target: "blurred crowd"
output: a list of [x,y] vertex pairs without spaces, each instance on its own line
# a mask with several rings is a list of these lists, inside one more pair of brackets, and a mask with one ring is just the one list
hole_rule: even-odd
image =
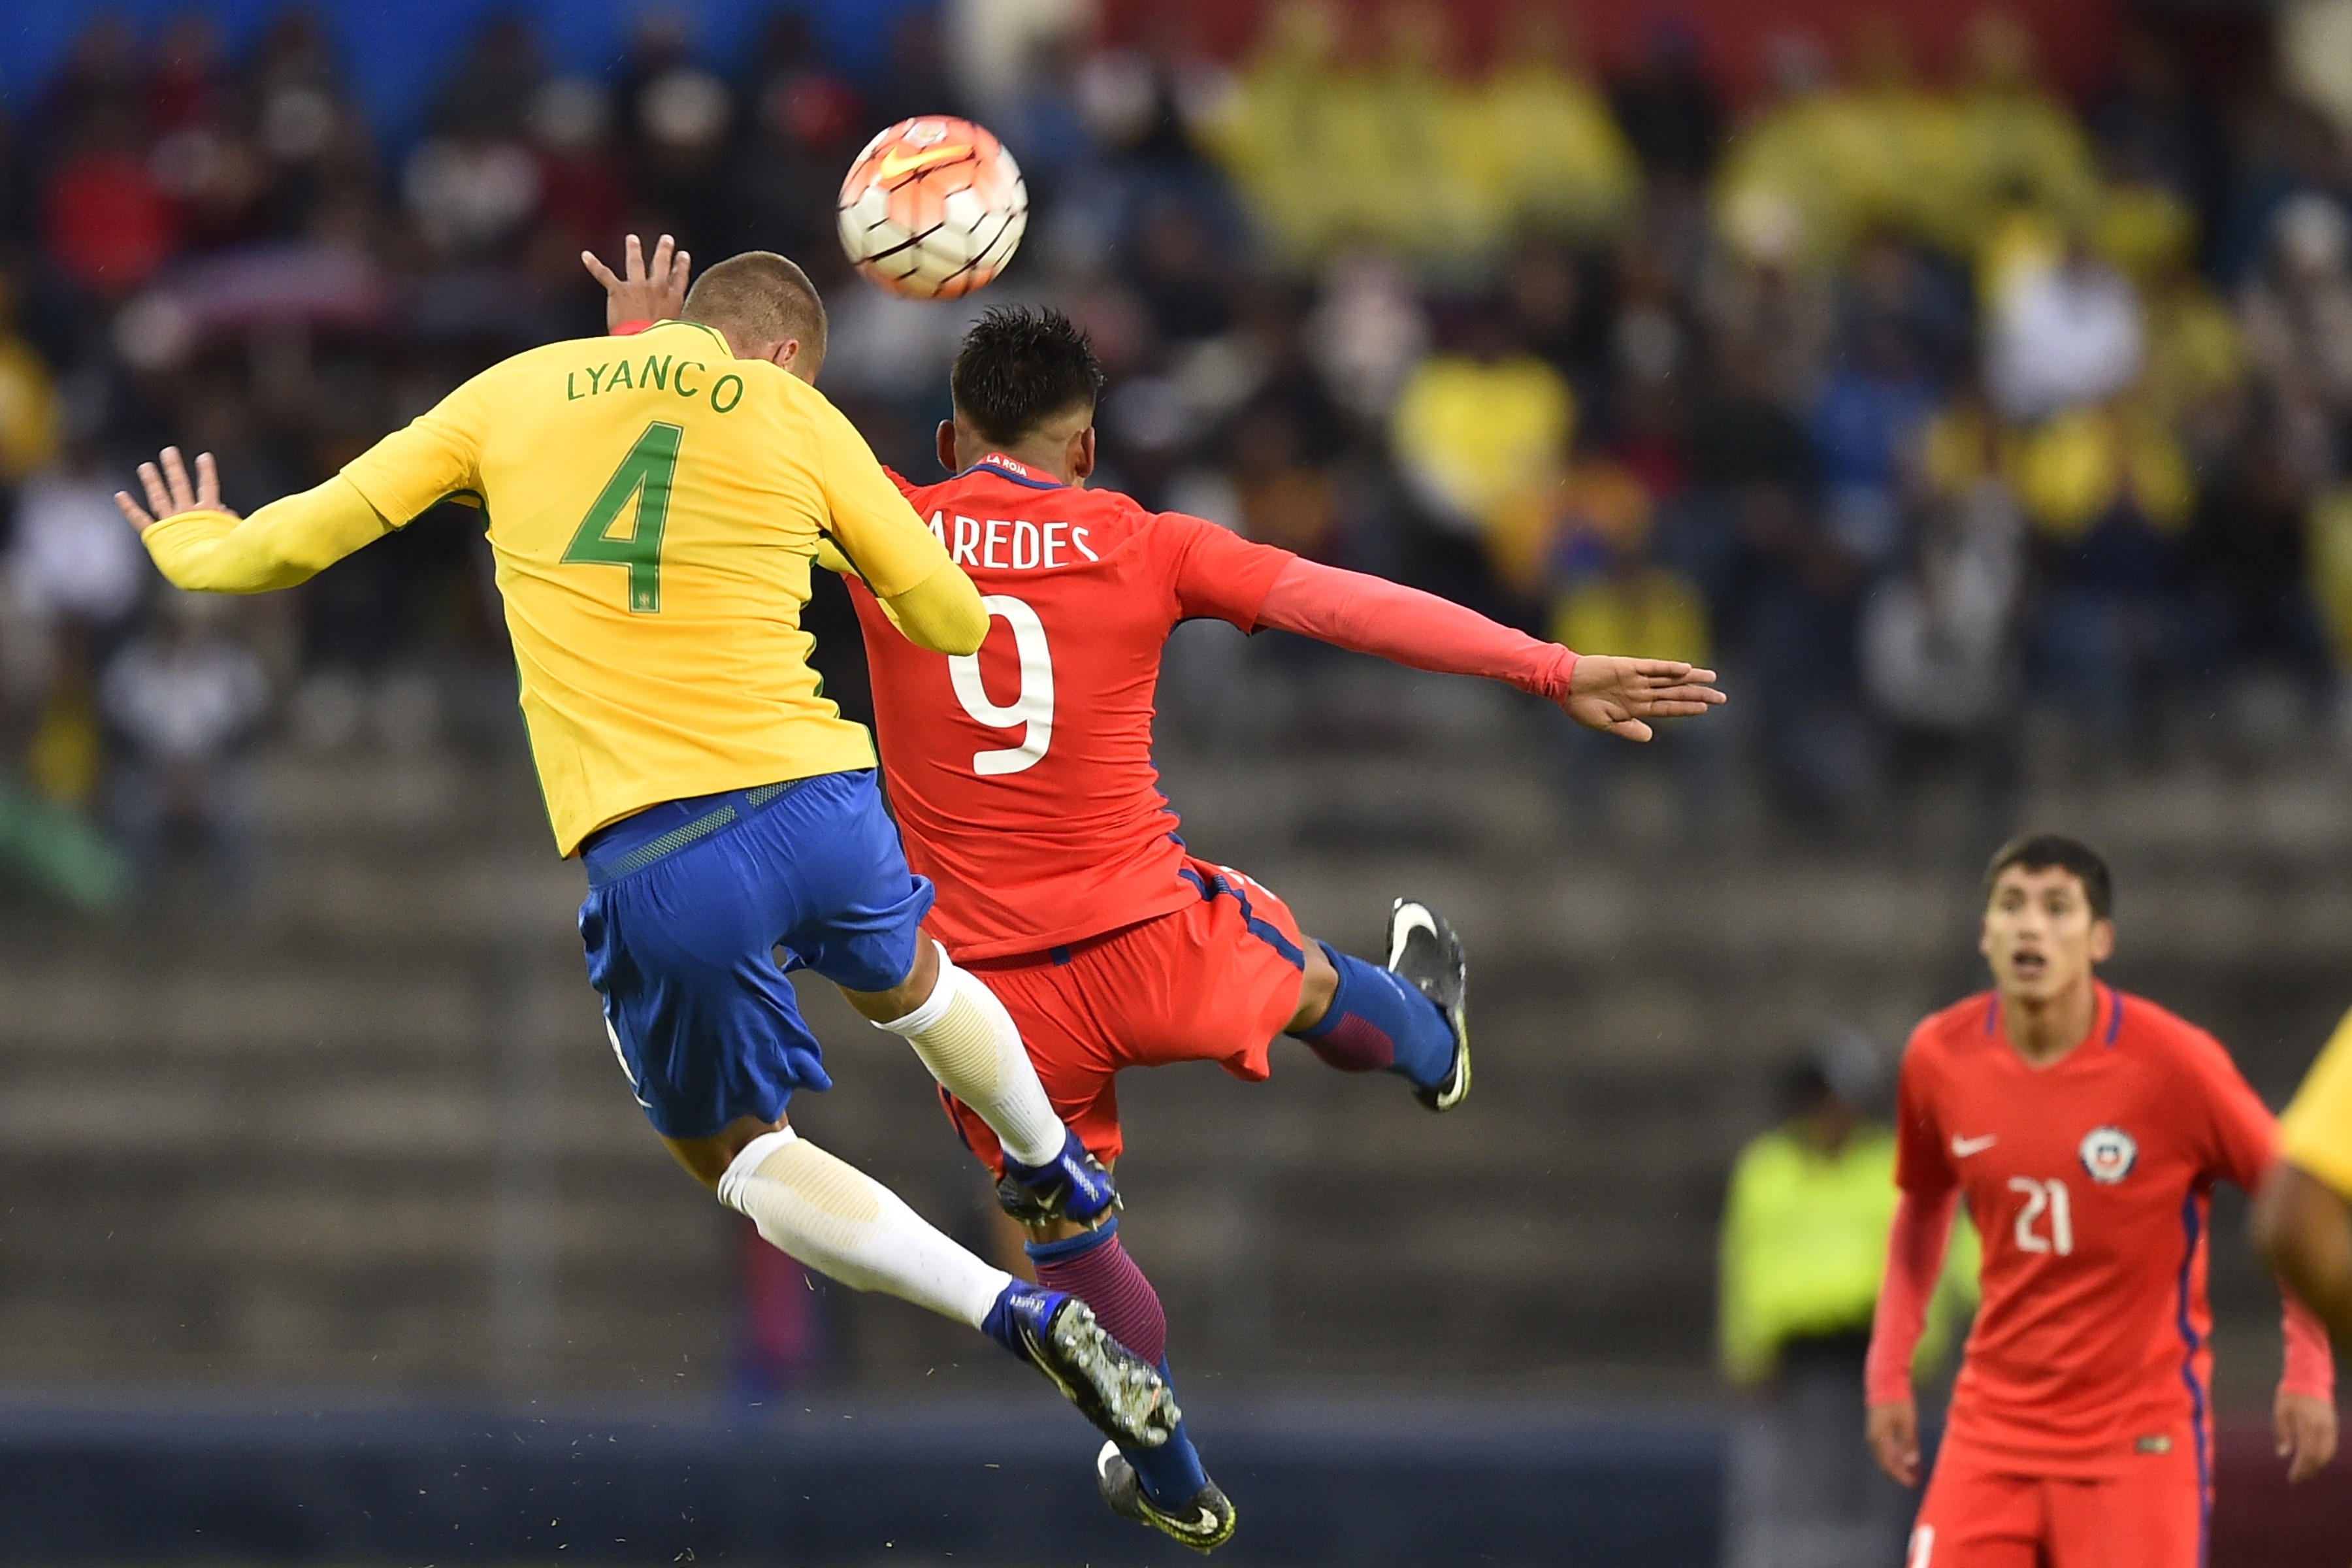
[[[270,723],[315,746],[428,746],[509,727],[511,685],[477,529],[457,513],[367,550],[284,603],[206,605],[161,591],[109,498],[166,440],[216,451],[233,507],[310,485],[481,365],[530,343],[602,330],[601,300],[576,260],[629,231],[674,234],[703,261],[759,245],[807,264],[835,313],[824,384],[889,462],[925,475],[950,354],[972,310],[1000,297],[1052,300],[1090,328],[1108,371],[1101,481],[1315,557],[1411,581],[1576,647],[1713,661],[1738,686],[1738,722],[1669,738],[1691,811],[1704,812],[1734,750],[1788,822],[1842,824],[1921,782],[1963,777],[1998,802],[2036,724],[2092,766],[2158,750],[2177,713],[2241,712],[2288,736],[2326,730],[2352,637],[2352,172],[2345,127],[2280,84],[2252,20],[2227,69],[2165,32],[2126,29],[2103,81],[2071,100],[2039,77],[2030,32],[2000,10],[1975,16],[1957,60],[1931,74],[1891,16],[1840,38],[1781,37],[1760,100],[1727,101],[1698,33],[1661,22],[1606,73],[1583,60],[1572,8],[1527,4],[1474,39],[1444,5],[1275,3],[1239,58],[1210,58],[1172,12],[1113,43],[1077,0],[950,0],[900,16],[878,74],[852,78],[824,57],[803,11],[779,8],[751,47],[716,66],[672,13],[649,13],[606,79],[551,71],[521,21],[494,21],[452,61],[413,140],[380,139],[318,18],[293,8],[236,54],[194,14],[150,36],[97,20],[44,89],[0,112],[0,511],[8,519],[0,654],[0,852],[65,812],[152,867],[187,842],[227,890],[250,875],[242,757]],[[895,300],[847,273],[832,234],[837,179],[876,128],[941,110],[982,117],[1020,158],[1035,204],[1024,250],[995,291],[960,307]],[[1605,785],[1599,756],[1552,725],[1570,799]],[[1328,668],[1291,649],[1251,649],[1299,680]],[[830,600],[814,611],[836,647],[855,640]]]

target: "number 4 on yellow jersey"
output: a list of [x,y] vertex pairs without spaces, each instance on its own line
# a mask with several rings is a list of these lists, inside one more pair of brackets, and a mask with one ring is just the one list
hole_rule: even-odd
[[[654,422],[638,438],[603,488],[561,558],[566,563],[621,564],[627,568],[627,606],[632,613],[658,613],[660,606],[660,551],[683,430],[679,425]],[[607,531],[634,496],[637,501],[632,531],[624,537],[611,538]]]

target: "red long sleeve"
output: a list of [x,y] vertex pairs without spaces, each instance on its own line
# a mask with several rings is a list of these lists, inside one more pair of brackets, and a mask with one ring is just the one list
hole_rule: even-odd
[[1423,670],[1497,679],[1556,703],[1566,697],[1579,655],[1560,646],[1538,640],[1447,600],[1376,577],[1294,559],[1285,566],[1258,609],[1257,626],[1290,632]]
[[1914,1398],[1911,1363],[1941,1273],[1959,1194],[1956,1187],[1932,1198],[1906,1192],[1899,1196],[1889,1238],[1887,1267],[1874,1313],[1865,1367],[1866,1401],[1872,1405]]
[[2334,1373],[2332,1352],[2325,1324],[2282,1283],[2284,1352],[2280,1391],[2329,1400],[2334,1396]]

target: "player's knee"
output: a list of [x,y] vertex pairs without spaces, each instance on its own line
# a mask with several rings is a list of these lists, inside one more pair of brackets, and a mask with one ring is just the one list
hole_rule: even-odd
[[1311,1027],[1324,1018],[1335,998],[1339,982],[1338,971],[1328,957],[1320,942],[1310,938],[1304,945],[1305,961],[1298,1005],[1285,1031],[1291,1032]]
[[871,1022],[883,1025],[914,1013],[931,998],[939,984],[941,969],[940,951],[936,942],[927,936],[917,942],[914,958],[905,975],[894,985],[883,991],[861,992],[842,984],[841,991],[852,1006]]
[[693,1139],[662,1138],[665,1144],[683,1167],[715,1194],[722,1178],[745,1148],[760,1137],[782,1130],[787,1121],[782,1116],[770,1122],[746,1115],[714,1135]]

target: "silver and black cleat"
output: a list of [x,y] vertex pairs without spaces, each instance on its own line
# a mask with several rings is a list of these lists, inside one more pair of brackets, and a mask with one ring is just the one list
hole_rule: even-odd
[[1171,1389],[1156,1369],[1123,1345],[1101,1327],[1086,1303],[1067,1294],[1014,1282],[1008,1299],[1016,1352],[1042,1373],[1087,1418],[1108,1437],[1141,1447],[1158,1447],[1168,1441],[1182,1415]]
[[1440,1009],[1452,1029],[1455,1048],[1449,1073],[1435,1085],[1414,1087],[1414,1097],[1432,1112],[1448,1112],[1466,1099],[1472,1084],[1472,1065],[1466,1017],[1466,963],[1458,937],[1449,922],[1421,901],[1401,898],[1394,902],[1389,921],[1387,970],[1412,984]]
[[1182,1508],[1168,1511],[1152,1503],[1144,1491],[1136,1472],[1115,1443],[1105,1443],[1097,1460],[1098,1488],[1107,1504],[1117,1513],[1154,1529],[1197,1552],[1206,1553],[1229,1542],[1236,1528],[1236,1513],[1231,1501],[1213,1481],[1207,1481]]

